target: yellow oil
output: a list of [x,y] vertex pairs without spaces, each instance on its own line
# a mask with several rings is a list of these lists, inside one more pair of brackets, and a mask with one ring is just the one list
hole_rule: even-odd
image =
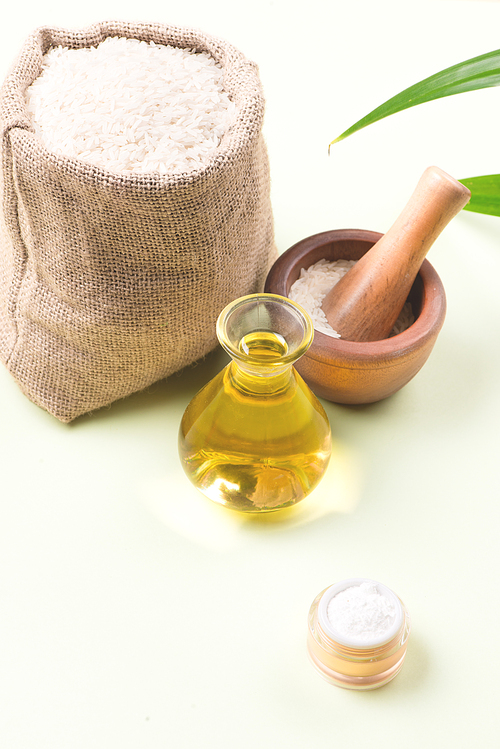
[[280,334],[269,331],[253,331],[242,337],[239,346],[241,352],[254,357],[258,357],[262,362],[279,360],[288,350],[288,346],[285,339]]
[[321,404],[291,365],[279,368],[279,360],[287,351],[286,341],[276,333],[256,331],[246,335],[240,342],[239,349],[253,365],[242,368],[234,360],[194,397],[185,412],[179,432],[179,449],[185,471],[194,485],[212,500],[237,510],[252,512],[273,511],[292,505],[303,499],[319,481],[327,466],[331,448],[329,423]]

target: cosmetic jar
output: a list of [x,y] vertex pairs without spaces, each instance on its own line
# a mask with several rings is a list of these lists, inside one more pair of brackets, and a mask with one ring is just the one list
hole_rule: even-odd
[[410,629],[410,618],[404,604],[392,590],[378,582],[365,578],[350,578],[337,583],[327,588],[316,597],[309,611],[307,649],[313,665],[328,682],[347,689],[360,690],[371,690],[382,686],[390,681],[399,673],[404,661]]

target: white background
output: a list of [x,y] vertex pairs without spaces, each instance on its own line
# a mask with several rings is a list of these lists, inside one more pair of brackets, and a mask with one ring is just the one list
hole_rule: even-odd
[[[325,404],[334,437],[334,454],[328,476],[292,517],[260,520],[239,516],[209,503],[186,480],[177,456],[177,425],[192,395],[227,361],[219,350],[197,367],[66,426],[27,401],[3,366],[0,372],[0,737],[4,749],[205,749],[414,748],[493,749],[500,746],[499,675],[499,416],[500,219],[463,212],[448,226],[428,255],[446,287],[449,312],[430,360],[413,381],[396,396],[367,408]],[[39,25],[78,27],[109,18],[191,25],[228,40],[259,64],[267,105],[264,131],[270,154],[276,241],[280,252],[305,236],[328,229],[354,227],[386,232],[405,204],[425,167],[434,163],[458,178],[500,172],[500,89],[455,96],[399,114],[356,134],[327,153],[328,143],[361,116],[403,88],[447,66],[500,47],[500,4],[493,2],[400,2],[256,0],[241,5],[228,0],[172,2],[93,0],[78,4],[49,0],[34,7],[10,2],[0,49],[0,69],[4,76],[26,37]],[[392,684],[371,693],[346,692],[324,682],[308,663],[305,648],[307,611],[316,594],[339,579],[366,576],[391,586],[410,610],[413,626],[404,668]]]

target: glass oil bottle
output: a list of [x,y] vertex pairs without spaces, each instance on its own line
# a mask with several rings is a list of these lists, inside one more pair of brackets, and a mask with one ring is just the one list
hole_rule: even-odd
[[330,425],[322,405],[293,367],[293,363],[306,352],[313,339],[313,325],[307,313],[298,305],[287,298],[272,294],[252,294],[230,303],[221,313],[217,322],[217,338],[233,360],[193,397],[184,414],[179,431],[179,451],[185,472],[196,487],[212,500],[233,509],[252,513],[273,511],[294,505],[310,493],[325,472],[331,453]]

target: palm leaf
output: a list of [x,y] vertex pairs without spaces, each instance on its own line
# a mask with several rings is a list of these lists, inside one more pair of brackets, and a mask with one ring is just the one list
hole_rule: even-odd
[[[393,114],[429,101],[457,94],[500,85],[500,50],[496,50],[445,69],[404,90],[375,109],[350,127],[330,143],[329,149],[333,145],[365,127]],[[465,210],[491,215],[500,216],[500,175],[496,174],[464,179],[460,181],[471,190],[471,199]]]
[[329,144],[331,146],[367,126],[388,116],[414,106],[436,99],[457,94],[500,85],[500,50],[496,50],[455,65],[439,72],[406,89],[390,99],[350,127]]
[[500,174],[494,174],[463,179],[459,181],[466,186],[471,192],[471,201],[465,206],[465,210],[496,216],[500,216]]

